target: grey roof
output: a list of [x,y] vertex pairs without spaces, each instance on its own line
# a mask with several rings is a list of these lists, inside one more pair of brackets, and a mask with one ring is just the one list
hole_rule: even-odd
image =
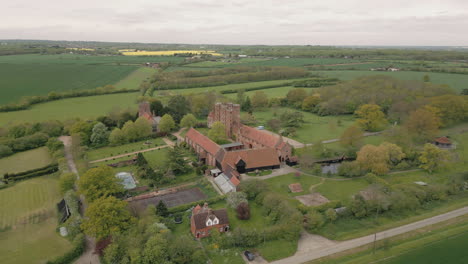
[[235,192],[236,191],[236,187],[234,185],[230,180],[228,176],[223,173],[221,174],[215,178],[214,179],[215,184],[219,187],[224,194],[231,192]]
[[220,145],[221,148],[228,148],[232,147],[243,146],[243,144],[239,142],[235,142],[233,143],[232,143]]
[[124,172],[120,172],[116,174],[116,177],[120,179],[121,181],[121,183],[124,187],[124,189],[132,189],[136,187],[136,184],[131,174],[132,173]]

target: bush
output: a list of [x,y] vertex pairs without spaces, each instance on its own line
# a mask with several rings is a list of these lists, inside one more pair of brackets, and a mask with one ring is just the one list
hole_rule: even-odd
[[63,173],[60,177],[59,182],[59,186],[62,193],[66,193],[69,190],[73,189],[76,178],[76,175],[73,173]]
[[305,216],[304,227],[310,232],[316,230],[322,226],[325,222],[324,218],[322,214],[314,210],[312,210]]
[[239,204],[236,209],[238,219],[242,220],[246,220],[250,219],[250,208],[247,202],[243,202]]
[[58,171],[58,165],[59,164],[56,163],[48,165],[47,166],[30,170],[22,172],[9,174],[8,173],[4,175],[4,179],[7,180],[20,180],[44,175],[53,173],[57,171]]
[[3,145],[0,145],[0,158],[8,156],[13,154],[13,152],[11,148],[7,146]]
[[338,170],[338,175],[346,177],[355,177],[362,176],[364,172],[360,165],[355,161],[351,162],[343,162],[340,166]]

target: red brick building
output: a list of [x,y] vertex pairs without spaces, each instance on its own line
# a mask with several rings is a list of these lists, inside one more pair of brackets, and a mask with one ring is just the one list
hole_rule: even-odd
[[202,208],[199,204],[192,210],[191,223],[191,231],[193,235],[197,238],[201,238],[209,236],[212,229],[216,229],[220,232],[227,232],[229,229],[229,221],[227,211],[226,209],[213,210],[209,208],[206,202]]
[[241,124],[240,117],[240,105],[238,104],[228,103],[224,104],[220,103],[215,103],[214,110],[209,113],[208,118],[208,127],[211,127],[214,122],[220,122],[224,125],[226,130],[226,134],[229,138],[233,138],[238,132],[239,128]]
[[204,163],[210,166],[216,166],[216,155],[221,148],[220,146],[193,128],[190,128],[185,137],[186,143],[197,153],[200,160]]

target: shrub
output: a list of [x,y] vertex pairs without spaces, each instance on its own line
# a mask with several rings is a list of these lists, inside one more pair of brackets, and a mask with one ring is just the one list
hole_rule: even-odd
[[238,208],[239,205],[243,203],[244,203],[248,204],[247,197],[246,193],[242,192],[229,192],[226,197],[226,201],[228,205],[229,206],[234,209]]
[[330,208],[326,210],[325,215],[328,220],[332,222],[336,220],[338,216],[335,210],[331,208]]
[[322,214],[314,210],[311,210],[305,217],[304,226],[309,232],[312,231],[316,230],[322,226],[325,222],[325,221]]

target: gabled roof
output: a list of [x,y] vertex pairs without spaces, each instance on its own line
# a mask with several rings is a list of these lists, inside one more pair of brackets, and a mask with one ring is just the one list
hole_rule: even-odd
[[241,160],[246,163],[246,169],[253,168],[257,168],[271,166],[276,166],[280,164],[276,150],[272,148],[265,148],[261,149],[247,149],[235,151],[229,151],[224,154],[224,158],[222,162],[223,166],[223,170],[226,166],[230,166],[235,169],[237,163]]
[[281,143],[280,141],[280,137],[257,129],[244,125],[242,125],[240,131],[240,132],[243,136],[253,140],[260,143],[265,146],[272,148],[276,148],[279,143]]
[[194,142],[202,148],[207,152],[214,156],[216,155],[220,148],[220,146],[201,133],[195,129],[194,128],[190,128],[186,135],[186,139],[187,138]]
[[229,224],[228,214],[226,209],[220,209],[218,210],[210,210],[206,212],[202,212],[195,214],[192,215],[194,226],[195,224],[195,229],[203,229],[207,227],[206,225],[206,221],[214,215],[219,220],[219,224],[221,225],[225,224]]
[[435,139],[435,142],[443,144],[450,144],[452,143],[449,138],[448,138],[444,136],[443,137],[439,137]]

